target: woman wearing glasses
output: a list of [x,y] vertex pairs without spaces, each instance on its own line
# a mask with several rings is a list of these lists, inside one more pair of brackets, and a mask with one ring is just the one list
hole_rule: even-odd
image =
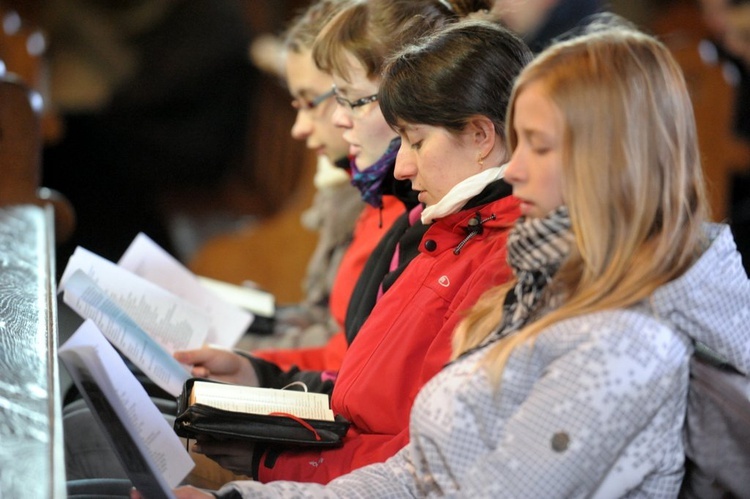
[[[460,318],[484,291],[511,278],[505,251],[506,236],[520,212],[500,167],[508,158],[504,135],[505,107],[514,78],[532,56],[518,37],[494,25],[453,37],[443,45],[429,42],[415,49],[415,60],[421,61],[418,69],[399,65],[381,81],[379,76],[388,54],[382,43],[362,43],[363,33],[389,33],[389,42],[406,33],[396,33],[384,19],[399,17],[413,38],[415,9],[420,8],[418,20],[433,22],[422,29],[459,19],[441,1],[405,2],[374,0],[354,4],[336,16],[321,33],[313,49],[317,63],[334,77],[339,105],[333,118],[342,128],[356,162],[377,160],[372,146],[378,144],[396,158],[395,177],[409,182],[422,204],[394,225],[369,260],[350,303],[345,330],[350,343],[333,389],[331,407],[353,424],[341,448],[301,452],[275,447],[255,447],[252,457],[243,443],[200,441],[200,450],[225,467],[265,482],[284,479],[325,483],[356,468],[387,459],[408,442],[408,415],[417,392],[450,359],[452,331]],[[368,284],[365,279],[379,273],[386,276],[373,296],[356,294]],[[366,317],[357,311],[370,299],[375,305]],[[395,150],[393,136],[399,134],[401,146]]]
[[[364,203],[357,189],[350,185],[348,143],[342,139],[342,130],[333,124],[332,115],[336,107],[331,76],[317,68],[312,57],[312,45],[316,36],[331,17],[347,5],[348,0],[320,0],[312,4],[291,23],[284,36],[284,61],[285,79],[297,113],[291,133],[295,139],[305,141],[308,148],[321,157],[320,163],[333,162],[338,168],[333,171],[319,169],[314,181],[319,189],[313,206],[319,211],[305,214],[305,218],[315,217],[320,225],[320,241],[309,265],[306,301],[300,306],[282,307],[277,310],[275,335],[243,340],[243,347],[268,360],[285,368],[294,365],[303,369],[337,369],[346,346],[342,333],[326,350],[287,350],[292,347],[319,345],[343,328],[345,313],[355,284],[367,259],[377,243],[406,208],[417,203],[413,194],[401,199],[388,193],[384,195],[380,206]],[[326,189],[320,186],[346,170],[346,185],[339,185]],[[274,377],[275,367],[258,362],[257,369],[268,369],[261,376]]]

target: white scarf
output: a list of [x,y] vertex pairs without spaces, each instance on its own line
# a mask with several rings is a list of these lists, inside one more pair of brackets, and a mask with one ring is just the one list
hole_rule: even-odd
[[430,224],[435,220],[460,211],[467,202],[482,191],[488,184],[503,177],[507,164],[502,166],[489,168],[478,173],[462,181],[456,185],[437,203],[431,206],[426,207],[422,212],[421,217],[422,223],[426,225]]

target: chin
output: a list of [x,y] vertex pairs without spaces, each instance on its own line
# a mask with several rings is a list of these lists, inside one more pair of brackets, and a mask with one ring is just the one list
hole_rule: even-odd
[[371,160],[364,159],[359,156],[355,158],[355,163],[357,167],[360,171],[365,170],[369,168],[374,165],[375,161]]

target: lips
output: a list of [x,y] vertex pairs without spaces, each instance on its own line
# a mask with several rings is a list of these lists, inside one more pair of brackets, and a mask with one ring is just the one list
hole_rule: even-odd
[[526,215],[531,211],[533,207],[533,203],[521,199],[521,204],[520,202],[519,208],[521,212],[521,214]]

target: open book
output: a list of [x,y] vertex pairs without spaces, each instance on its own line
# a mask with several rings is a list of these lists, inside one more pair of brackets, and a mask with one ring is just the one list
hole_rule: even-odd
[[180,483],[195,465],[180,440],[120,357],[91,320],[86,320],[79,328],[59,349],[58,355],[114,449],[131,482],[148,498],[167,498],[174,497],[170,490]]
[[329,406],[329,398],[327,394],[265,388],[244,386],[195,380],[189,395],[189,405],[197,403],[229,411],[254,414],[261,414],[286,413],[301,418],[330,421],[334,421],[334,415]]
[[230,348],[245,331],[252,320],[252,315],[236,306],[222,300],[202,285],[194,275],[144,235],[139,235],[123,257],[120,266],[82,248],[77,248],[67,264],[59,285],[65,303],[85,319],[91,319],[115,347],[162,389],[176,397],[189,376],[187,368],[179,364],[172,356],[175,351],[198,348],[207,342]]
[[338,446],[348,429],[349,423],[341,417],[335,417],[329,405],[329,397],[325,394],[243,386],[198,379],[189,379],[178,401],[178,415],[174,426],[178,435],[189,438],[213,438],[247,440],[289,445]]

